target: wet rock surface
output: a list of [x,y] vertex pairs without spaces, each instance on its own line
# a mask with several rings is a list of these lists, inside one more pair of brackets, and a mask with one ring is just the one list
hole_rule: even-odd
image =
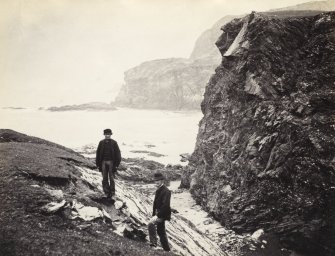
[[273,235],[283,247],[293,248],[307,255],[334,255],[335,213],[335,133],[334,129],[335,111],[334,98],[335,64],[335,12],[323,13],[324,14],[293,17],[288,15],[252,13],[244,18],[234,20],[223,27],[223,34],[216,43],[223,57],[222,64],[217,68],[206,89],[202,109],[204,116],[200,124],[196,147],[182,181],[183,187],[190,187],[193,195],[199,203],[224,225],[240,233],[253,232],[261,228],[269,235]]

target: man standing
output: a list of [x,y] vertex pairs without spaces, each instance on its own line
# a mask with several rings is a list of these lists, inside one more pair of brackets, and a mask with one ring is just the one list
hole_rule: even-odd
[[121,161],[121,155],[120,150],[116,141],[111,138],[112,133],[111,129],[105,129],[104,132],[105,139],[100,141],[96,153],[96,165],[102,173],[103,178],[102,183],[103,190],[105,194],[106,194],[108,198],[113,198],[115,195],[115,184],[114,179],[117,168]]
[[170,249],[165,229],[165,220],[171,220],[171,209],[170,205],[171,191],[167,188],[165,184],[166,180],[164,175],[161,173],[155,173],[154,176],[157,188],[153,205],[153,216],[149,222],[148,227],[150,242],[150,246],[155,247],[157,246],[157,241],[156,226],[157,228],[157,232],[160,238],[161,245],[165,251],[170,251]]

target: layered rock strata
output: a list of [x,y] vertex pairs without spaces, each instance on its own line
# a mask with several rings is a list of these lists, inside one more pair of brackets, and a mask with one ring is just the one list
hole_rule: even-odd
[[184,186],[189,186],[196,201],[217,218],[224,225],[240,232],[248,232],[263,228],[266,233],[276,235],[284,246],[294,248],[308,255],[334,255],[335,251],[335,86],[335,12],[330,12],[314,16],[296,17],[253,13],[241,19],[234,20],[223,27],[223,33],[216,44],[222,55],[222,63],[211,78],[205,92],[205,97],[202,103],[203,118],[200,124],[196,147],[182,181]]

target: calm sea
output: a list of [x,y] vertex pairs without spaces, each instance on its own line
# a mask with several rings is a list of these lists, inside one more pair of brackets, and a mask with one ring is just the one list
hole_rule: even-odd
[[[112,136],[118,143],[122,152],[123,157],[143,157],[166,164],[170,163],[175,164],[180,163],[180,153],[192,153],[195,145],[196,137],[198,130],[198,124],[202,116],[202,112],[182,112],[155,110],[142,110],[122,108],[114,111],[102,111],[98,112],[88,111],[51,112],[43,110],[29,109],[22,109],[18,110],[10,109],[0,109],[0,128],[12,129],[25,134],[38,137],[58,143],[65,146],[76,150],[88,145],[92,148],[95,148],[100,139],[103,139],[102,131],[106,128],[111,128],[114,134]],[[157,154],[165,155],[159,157],[158,158]]]

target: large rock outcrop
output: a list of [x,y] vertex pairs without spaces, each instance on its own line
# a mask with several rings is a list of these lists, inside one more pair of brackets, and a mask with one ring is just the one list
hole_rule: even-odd
[[204,116],[200,123],[196,146],[182,184],[190,187],[193,195],[198,202],[226,226],[240,232],[248,232],[263,228],[266,233],[277,235],[284,246],[294,248],[308,255],[335,255],[335,73],[335,12],[330,12],[314,16],[294,17],[266,14],[253,13],[241,19],[234,20],[223,27],[223,33],[216,44],[222,55],[222,63],[211,78],[206,90],[202,106]]
[[202,100],[205,86],[209,78],[213,74],[213,70],[219,64],[201,60],[177,59],[163,59],[146,62],[136,67],[125,72],[125,83],[121,89],[119,94],[115,100],[116,105],[121,106],[139,108],[168,109],[200,109],[200,104]]
[[219,50],[215,47],[215,43],[221,34],[221,27],[223,26],[234,19],[234,18],[238,18],[242,17],[242,15],[238,16],[229,15],[222,18],[218,21],[210,28],[202,33],[198,38],[195,43],[194,47],[190,56],[190,59],[194,60],[199,59],[207,59],[207,60],[217,64],[218,66],[221,61],[221,55]]
[[[221,28],[226,24],[236,18],[240,18],[245,15],[227,15],[219,20],[209,29],[203,32],[196,41],[195,45],[191,54],[190,59],[206,59],[215,63],[220,63],[221,59],[221,55],[219,51],[215,46],[215,43],[221,34]],[[299,13],[303,14],[307,12],[314,11],[331,11],[335,10],[335,0],[330,0],[326,1],[314,1],[300,4],[283,8],[270,10],[271,13],[281,12],[282,16],[284,11],[296,11],[295,16]]]

